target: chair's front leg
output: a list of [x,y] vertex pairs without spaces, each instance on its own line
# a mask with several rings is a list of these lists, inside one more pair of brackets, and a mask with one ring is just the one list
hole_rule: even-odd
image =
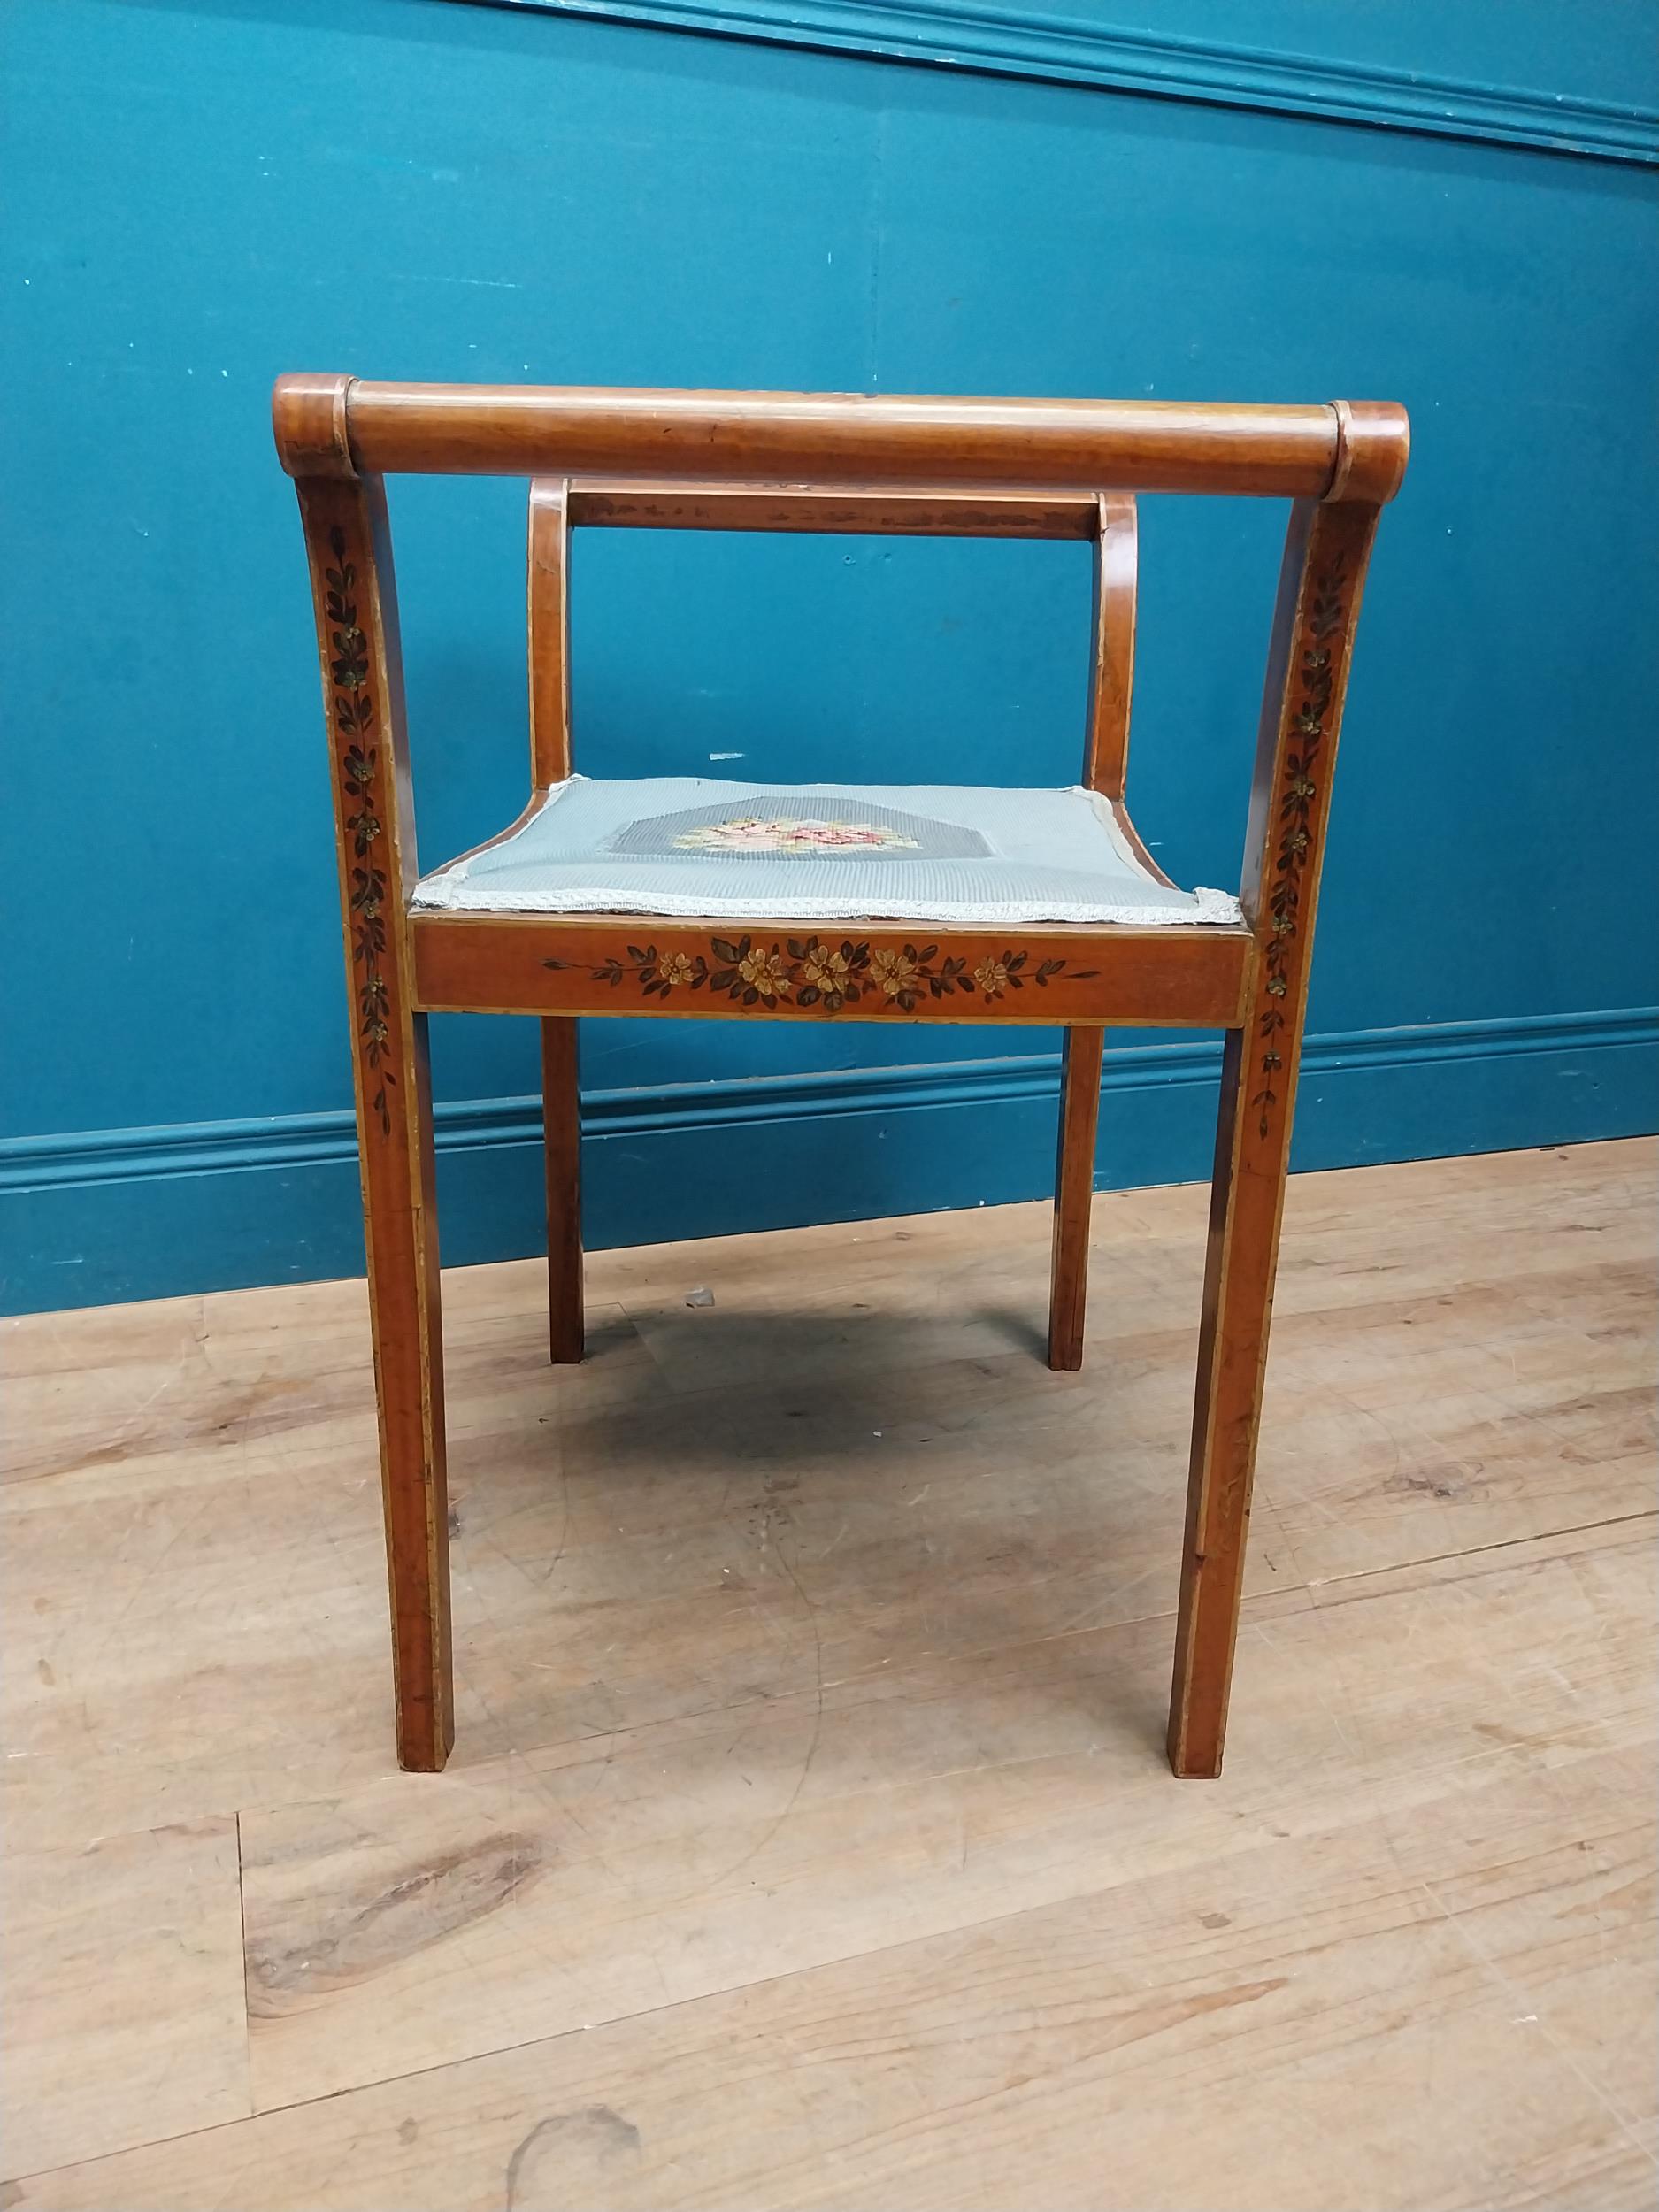
[[360,1063],[359,1123],[393,1641],[396,1742],[400,1766],[434,1773],[444,1766],[454,1735],[447,1480],[439,1265],[434,1194],[434,1151],[425,1015],[410,1019],[408,1052],[389,1086]]
[[1048,1364],[1056,1371],[1077,1371],[1083,1363],[1089,1235],[1104,1033],[1101,1027],[1069,1027],[1064,1034],[1053,1233]]
[[580,1208],[579,1033],[574,1017],[547,1017],[541,1022],[549,1311],[549,1356],[554,1363],[579,1363],[584,1356],[583,1258]]
[[1171,1767],[1183,1778],[1218,1775],[1223,1754],[1318,886],[1352,638],[1377,516],[1374,505],[1337,504],[1294,511],[1280,583],[1253,793],[1242,902],[1256,942],[1240,1027],[1226,1033],[1210,1228],[1187,1523],[1168,1744]]
[[339,432],[339,394],[325,385],[318,390],[314,443],[332,472],[297,481],[309,549],[329,735],[348,979],[392,1622],[397,1754],[405,1769],[440,1770],[454,1739],[447,1487],[433,1133],[425,1016],[416,1009],[406,918],[406,889],[416,873],[407,775],[395,598],[384,501],[378,480],[357,480]]

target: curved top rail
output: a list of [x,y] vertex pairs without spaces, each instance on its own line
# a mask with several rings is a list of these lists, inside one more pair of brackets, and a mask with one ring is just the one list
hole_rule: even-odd
[[1131,490],[1366,500],[1392,498],[1404,470],[1409,433],[1403,409],[1382,403],[1265,406],[1174,403],[825,395],[368,382],[341,375],[297,374],[279,379],[273,402],[277,443],[284,467],[294,476],[396,473],[575,473],[740,482]]

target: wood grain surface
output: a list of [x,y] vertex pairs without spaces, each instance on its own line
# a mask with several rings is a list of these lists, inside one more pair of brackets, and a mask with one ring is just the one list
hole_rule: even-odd
[[4,2205],[106,2212],[480,2212],[575,2205],[1240,2212],[1647,2207],[1655,2193],[1652,1180],[1659,1148],[1633,1143],[1305,1176],[1290,1183],[1228,1774],[1201,1787],[1176,1783],[1160,1758],[1207,1194],[1194,1187],[1097,1197],[1085,1371],[1046,1370],[1047,1210],[1037,1205],[589,1256],[588,1363],[549,1368],[541,1262],[451,1271],[445,1280],[459,1749],[442,1778],[395,1773],[383,1725],[384,1577],[367,1307],[360,1282],[273,1289],[7,1323],[4,1587],[8,1942]]

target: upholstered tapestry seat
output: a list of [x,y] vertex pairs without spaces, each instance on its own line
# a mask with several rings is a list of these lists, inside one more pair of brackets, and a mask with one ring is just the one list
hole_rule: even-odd
[[692,778],[595,780],[575,776],[555,784],[525,819],[501,837],[422,879],[412,895],[414,910],[503,913],[624,913],[760,919],[894,919],[988,926],[1047,922],[1128,923],[1142,926],[1238,922],[1237,899],[1215,890],[1186,891],[1164,881],[1149,867],[1108,798],[1092,790],[817,784],[787,786]]

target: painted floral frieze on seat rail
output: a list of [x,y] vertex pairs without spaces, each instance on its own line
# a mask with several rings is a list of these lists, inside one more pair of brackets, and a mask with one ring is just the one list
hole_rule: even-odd
[[962,956],[941,956],[938,944],[873,947],[868,941],[788,938],[764,944],[746,934],[735,939],[710,936],[704,950],[649,944],[626,946],[626,956],[592,964],[550,958],[542,964],[551,971],[569,972],[586,965],[591,980],[618,989],[627,986],[647,999],[668,999],[679,991],[708,993],[746,1006],[787,1004],[832,1014],[867,1001],[878,1010],[913,1011],[921,1002],[965,998],[993,1003],[1033,987],[1041,989],[1064,973],[1068,981],[1091,980],[1098,971],[1075,968],[1063,958],[1049,956],[1033,963],[1029,952],[1014,948],[970,964]]

